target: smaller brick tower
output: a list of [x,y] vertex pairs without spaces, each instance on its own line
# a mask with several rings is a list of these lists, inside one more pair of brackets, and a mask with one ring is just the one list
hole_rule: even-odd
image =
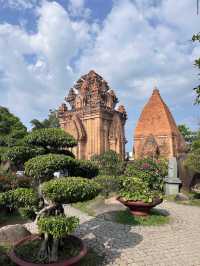
[[161,97],[158,89],[156,87],[153,91],[153,93],[148,102],[145,106],[141,114],[135,130],[134,137],[134,145],[135,159],[140,158],[148,156],[155,157],[160,157],[169,158],[173,156],[178,158],[180,154],[184,153],[186,149],[186,145],[184,140],[175,122],[169,109]]

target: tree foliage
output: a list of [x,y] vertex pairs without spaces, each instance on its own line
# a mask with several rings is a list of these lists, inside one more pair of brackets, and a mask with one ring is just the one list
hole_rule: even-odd
[[192,131],[189,127],[184,124],[180,124],[182,125],[178,125],[178,128],[180,132],[184,138],[185,140],[189,145],[195,140],[197,133]]
[[77,141],[71,135],[67,133],[63,130],[59,128],[43,128],[45,129],[40,129],[32,131],[30,134],[25,137],[24,142],[28,145],[33,146],[37,146],[45,148],[47,151],[51,152],[55,152],[59,153],[61,150],[65,150],[66,148],[73,147],[77,145]]
[[115,176],[120,175],[123,173],[125,165],[124,161],[122,159],[119,154],[112,150],[110,150],[100,155],[95,155],[92,157],[92,161],[94,161],[97,165],[99,169],[99,174],[102,175],[108,175]]
[[[195,102],[196,104],[200,104],[200,85],[198,85],[198,86],[194,88],[194,89],[196,93],[196,98]],[[198,41],[199,43],[200,41],[200,33],[193,35],[192,40],[194,42]],[[194,63],[195,67],[198,67],[196,68],[200,69],[200,58],[197,58]]]
[[47,154],[45,155],[41,155],[33,158],[29,160],[25,163],[25,174],[28,176],[32,177],[36,180],[38,180],[43,181],[47,179],[52,178],[55,171],[63,170],[68,170],[69,173],[73,171],[73,170],[77,164],[76,160],[68,156],[57,154]]
[[57,128],[61,127],[59,125],[59,121],[57,115],[57,110],[50,110],[48,117],[49,118],[42,120],[44,121],[39,121],[38,119],[34,119],[29,122],[32,124],[32,130],[40,129],[45,128]]
[[27,133],[27,129],[22,123],[19,118],[15,116],[11,113],[9,111],[7,108],[0,106],[0,146],[13,146],[17,144]]

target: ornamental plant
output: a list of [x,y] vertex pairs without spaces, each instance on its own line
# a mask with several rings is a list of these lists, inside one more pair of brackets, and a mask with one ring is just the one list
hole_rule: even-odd
[[33,131],[23,139],[26,145],[33,146],[37,146],[42,147],[46,149],[47,153],[59,153],[68,148],[71,148],[77,145],[77,141],[74,138],[74,137],[67,133],[63,130],[59,128],[46,128],[42,129],[38,129]]
[[122,184],[122,188],[120,192],[120,195],[127,200],[138,201],[148,202],[152,202],[156,198],[162,198],[163,196],[164,178],[167,174],[167,163],[163,160],[154,160],[149,158],[142,159],[136,160],[128,165],[125,171],[125,176]]
[[70,173],[76,166],[77,164],[76,160],[71,157],[59,154],[45,154],[47,155],[43,155],[35,157],[29,160],[25,163],[25,174],[35,179],[39,183],[48,179],[52,178],[55,171],[62,170],[66,170]]
[[58,261],[58,253],[59,249],[61,249],[64,242],[62,241],[66,236],[74,231],[77,227],[79,223],[79,219],[73,216],[71,217],[66,217],[64,214],[63,203],[69,203],[88,200],[93,198],[97,196],[100,190],[100,186],[96,182],[92,180],[88,180],[80,177],[71,177],[69,178],[64,178],[51,180],[42,184],[41,188],[42,196],[46,205],[43,206],[42,210],[38,212],[36,220],[39,230],[42,235],[43,239],[40,250],[38,254],[38,259],[51,262],[55,262]]
[[37,147],[33,148],[28,146],[16,146],[8,148],[2,155],[1,158],[2,161],[11,161],[18,169],[23,168],[24,163],[30,159],[39,155],[45,154],[45,149],[41,147]]

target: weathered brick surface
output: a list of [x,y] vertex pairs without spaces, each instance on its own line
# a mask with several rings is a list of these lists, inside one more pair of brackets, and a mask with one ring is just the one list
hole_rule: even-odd
[[108,85],[106,81],[99,75],[93,71],[90,71],[89,73],[81,77],[70,90],[68,96],[64,99],[70,104],[70,109],[63,103],[59,109],[59,117],[60,125],[64,130],[72,135],[77,139],[78,143],[77,147],[74,148],[74,153],[78,159],[90,159],[95,154],[101,154],[108,150],[112,149],[124,157],[125,155],[125,142],[126,144],[124,129],[126,118],[126,112],[124,107],[120,106],[116,109],[116,105],[118,100],[113,90]]
[[152,95],[147,103],[144,107],[137,124],[134,135],[134,143],[135,157],[137,158],[152,154],[156,156],[157,154],[168,158],[172,156],[177,156],[182,153],[185,149],[185,143],[177,127],[173,117],[169,109],[161,97],[158,89],[154,89]]
[[98,253],[104,253],[106,256],[106,260],[105,265],[110,266],[126,266],[124,265],[136,266],[200,266],[200,227],[199,223],[200,215],[200,208],[198,207],[180,205],[168,202],[165,202],[158,207],[169,211],[171,218],[171,222],[166,225],[154,227],[132,226],[122,225],[88,216],[74,209],[70,210],[71,214],[81,216],[81,225],[77,233],[79,235],[83,237],[87,243],[96,249]]

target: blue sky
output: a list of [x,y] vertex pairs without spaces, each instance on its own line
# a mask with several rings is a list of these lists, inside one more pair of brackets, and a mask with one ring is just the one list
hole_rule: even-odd
[[133,131],[143,106],[150,96],[154,85],[158,87],[163,98],[168,105],[177,123],[184,123],[194,129],[198,127],[199,117],[199,107],[194,105],[194,93],[192,89],[198,82],[197,70],[193,66],[194,59],[200,56],[200,45],[191,42],[192,35],[200,31],[200,16],[196,16],[196,0],[86,0],[0,0],[0,104],[7,107],[20,118],[30,128],[29,121],[35,118],[42,119],[46,117],[49,109],[57,108],[62,102],[69,89],[78,78],[92,69],[102,75],[116,92],[121,104],[125,105],[128,115],[128,119],[126,127],[126,136],[128,140],[127,150],[131,151],[132,147]]

